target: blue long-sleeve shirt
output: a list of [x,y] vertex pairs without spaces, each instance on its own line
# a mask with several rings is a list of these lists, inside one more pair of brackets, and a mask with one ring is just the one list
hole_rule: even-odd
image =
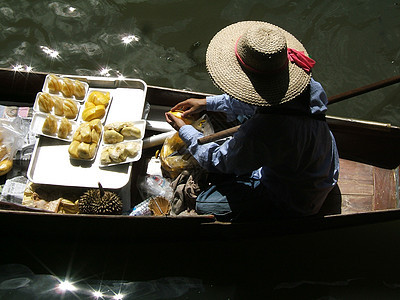
[[188,146],[190,152],[202,167],[212,172],[226,173],[240,175],[253,173],[253,177],[259,177],[266,188],[266,196],[280,210],[286,215],[303,216],[314,214],[318,212],[327,195],[337,182],[339,171],[339,159],[335,140],[326,123],[315,116],[323,116],[327,109],[327,97],[321,85],[311,78],[310,87],[310,99],[306,99],[306,104],[294,100],[278,106],[293,113],[266,113],[254,106],[243,103],[226,95],[214,96],[207,97],[207,111],[223,111],[231,118],[238,115],[253,115],[250,119],[244,123],[233,137],[222,144],[212,143],[201,145],[196,141],[203,135],[190,125],[183,126],[179,131],[180,136]]

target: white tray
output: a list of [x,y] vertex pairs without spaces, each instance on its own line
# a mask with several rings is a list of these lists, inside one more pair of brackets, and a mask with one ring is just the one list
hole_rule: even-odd
[[139,150],[137,154],[133,157],[127,157],[127,159],[125,161],[117,163],[103,164],[101,164],[101,161],[99,166],[102,168],[114,166],[121,165],[137,161],[141,158],[143,145],[143,141],[141,140],[133,140],[129,141],[125,141],[120,143],[114,144],[105,144],[101,145],[97,155],[100,157],[103,150],[108,147],[112,147],[117,145],[118,144],[123,144],[132,142],[140,144],[139,145]]
[[[35,134],[38,135],[46,136],[52,138],[65,141],[72,141],[72,136],[78,126],[76,122],[72,120],[69,120],[72,126],[72,129],[69,135],[64,139],[58,137],[57,134],[58,130],[54,135],[49,135],[42,132],[42,130],[43,124],[48,115],[49,114],[43,113],[39,113],[37,112],[33,114],[32,120],[30,126],[30,131]],[[62,118],[55,116],[58,122],[57,126],[57,130],[58,129]]]
[[[128,183],[131,175],[132,163],[128,163],[104,168],[99,168],[100,162],[100,156],[98,152],[95,160],[91,162],[70,160],[68,151],[69,143],[41,136],[37,142],[30,163],[28,170],[28,179],[35,183],[57,185],[83,187],[97,187],[100,181],[104,188],[116,189],[121,188]],[[117,121],[133,119],[140,120],[142,117],[147,89],[147,85],[144,81],[136,79],[127,79],[121,80],[117,78],[89,77],[80,77],[68,76],[66,77],[79,79],[89,84],[89,90],[102,90],[110,91],[113,100],[108,113],[106,121],[111,123]]]
[[[144,136],[146,128],[146,121],[144,120],[140,120],[136,121],[128,121],[126,122],[131,122],[141,131],[141,135],[139,138],[129,137],[124,137],[123,143],[124,142],[129,141],[140,140],[144,138]],[[104,135],[105,129],[104,127],[114,122],[109,122],[107,121],[105,125],[103,126],[103,139],[102,137],[103,144],[110,145],[114,145],[112,144],[108,144],[104,143]],[[122,120],[122,122],[125,122],[127,120]]]
[[[39,97],[42,92],[38,92],[40,93],[37,93],[35,101],[33,108],[34,113],[35,112],[39,112],[45,114],[47,113],[42,111],[39,108],[38,99]],[[68,98],[71,99],[77,106],[78,110],[77,114],[75,118],[69,120],[77,120],[78,117],[80,113],[81,108],[81,104],[80,102],[75,100],[71,98]],[[54,106],[51,111],[48,113],[52,114],[57,117],[61,117],[63,116],[59,116],[54,113]],[[63,99],[68,99],[62,96],[57,96]],[[51,94],[49,95],[53,95],[55,94]]]
[[[106,120],[112,103],[113,97],[111,93],[110,98],[108,105],[105,109],[105,114],[101,120],[102,124],[104,125]],[[82,118],[82,115],[85,109],[85,105],[88,98],[87,96],[86,99],[82,106],[78,115],[78,119],[77,121],[81,123],[84,122]],[[88,97],[92,91],[97,91],[106,92],[110,90],[102,89],[93,89],[88,93]]]

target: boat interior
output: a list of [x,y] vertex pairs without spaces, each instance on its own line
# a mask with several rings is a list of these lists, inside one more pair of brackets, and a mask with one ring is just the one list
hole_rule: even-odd
[[[400,128],[386,124],[367,122],[349,119],[343,119],[329,116],[327,120],[338,142],[341,169],[338,185],[330,194],[320,212],[320,216],[345,215],[399,209],[399,153],[395,151],[399,148]],[[164,113],[170,109],[174,104],[189,97],[203,97],[208,94],[148,86],[146,100],[150,108],[147,112],[147,122],[146,137],[170,130],[169,125],[165,122]],[[30,75],[13,73],[8,70],[0,70],[2,96],[0,100],[0,104],[6,106],[31,106],[38,89],[43,83],[43,77],[39,78],[31,76],[30,81],[25,80]],[[131,208],[142,201],[136,185],[137,178],[146,172],[149,159],[162,147],[160,145],[143,150],[142,157],[139,161],[133,163],[131,179],[131,199],[130,204]],[[209,112],[208,116],[215,132],[238,124],[226,122],[223,114]],[[8,210],[30,210],[26,208],[1,201],[1,208]],[[11,88],[7,83],[10,79],[14,82]],[[36,85],[30,82],[32,78],[38,81]],[[1,176],[2,183],[6,180],[8,176]],[[349,122],[353,126],[349,132],[348,127]],[[24,89],[19,89],[20,85]]]

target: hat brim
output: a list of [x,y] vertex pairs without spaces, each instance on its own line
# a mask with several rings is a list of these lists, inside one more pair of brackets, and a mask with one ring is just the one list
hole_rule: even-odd
[[235,45],[237,41],[247,30],[256,25],[267,25],[279,29],[284,35],[286,39],[288,48],[292,48],[307,53],[304,47],[293,35],[279,27],[266,22],[256,21],[243,21],[227,26],[216,34],[211,41],[208,47],[206,55],[206,63],[207,69],[212,79],[216,86],[229,95],[243,102],[259,106],[268,106],[277,105],[292,100],[303,92],[309,83],[311,78],[311,73],[308,73],[294,63],[289,62],[287,67],[278,73],[269,75],[252,73],[244,69],[240,64],[235,53]]

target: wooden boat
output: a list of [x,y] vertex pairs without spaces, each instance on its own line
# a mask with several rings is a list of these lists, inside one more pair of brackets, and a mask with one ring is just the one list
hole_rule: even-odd
[[[3,202],[0,207],[0,224],[3,253],[0,259],[0,263],[23,263],[37,272],[50,272],[60,276],[74,272],[75,277],[85,276],[140,280],[165,276],[187,276],[205,278],[214,281],[244,281],[243,274],[249,280],[278,280],[282,278],[331,278],[339,274],[350,277],[368,273],[370,268],[387,276],[392,262],[398,261],[394,248],[400,249],[400,241],[397,237],[397,232],[400,228],[399,192],[400,128],[386,124],[328,116],[327,121],[336,138],[341,159],[341,173],[338,187],[330,194],[329,199],[318,216],[300,219],[251,223],[218,222],[211,216],[187,217],[137,217],[121,216],[65,215],[42,212]],[[47,73],[17,72],[0,68],[0,105],[32,106],[37,92],[41,90]],[[150,105],[165,106],[166,111],[176,103],[190,97],[203,97],[207,94],[150,86],[148,86],[146,100]],[[133,166],[131,205],[139,203],[135,180],[142,170],[145,159],[154,154],[156,149],[150,149],[143,153],[142,159]],[[370,260],[366,264],[359,264],[355,256]]]

